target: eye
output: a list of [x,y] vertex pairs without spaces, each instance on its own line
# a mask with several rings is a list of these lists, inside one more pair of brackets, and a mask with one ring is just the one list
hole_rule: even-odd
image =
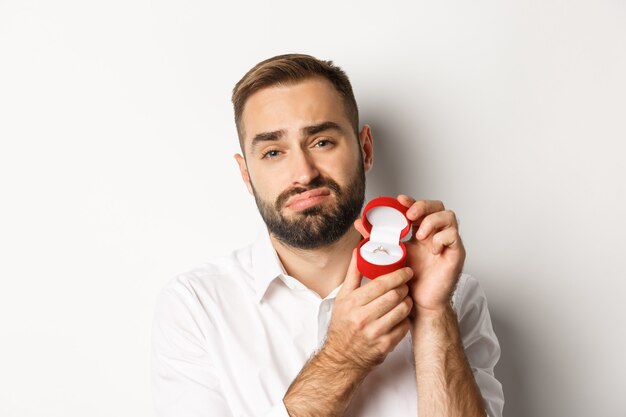
[[269,150],[262,154],[262,159],[271,159],[277,157],[280,153],[280,151],[276,150]]
[[333,144],[332,143],[330,140],[326,139],[321,139],[315,143],[314,147],[327,147]]

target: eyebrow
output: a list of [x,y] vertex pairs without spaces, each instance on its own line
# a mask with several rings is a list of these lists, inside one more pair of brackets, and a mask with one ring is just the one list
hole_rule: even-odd
[[266,132],[255,135],[252,141],[251,148],[251,153],[254,153],[256,148],[258,147],[260,143],[271,141],[277,141],[284,136],[284,130],[277,130],[279,131]]
[[[339,124],[331,121],[326,121],[321,123],[305,127],[301,129],[303,136],[306,137],[320,133],[329,130],[335,130],[341,133],[344,131]],[[278,141],[284,137],[285,131],[283,130],[276,130],[278,131],[265,132],[255,135],[251,144],[251,153],[254,153],[256,148],[263,142]]]
[[331,130],[335,130],[341,133],[343,130],[337,123],[330,121],[326,121],[316,125],[308,126],[302,129],[304,136],[310,136],[324,131]]

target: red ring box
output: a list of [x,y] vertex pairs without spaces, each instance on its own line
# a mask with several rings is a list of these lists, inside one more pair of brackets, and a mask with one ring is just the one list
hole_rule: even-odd
[[406,246],[400,241],[407,236],[411,229],[411,223],[406,216],[408,208],[404,206],[395,198],[382,196],[371,200],[365,207],[362,214],[362,224],[370,234],[369,238],[362,239],[357,248],[357,266],[360,272],[367,278],[374,279],[380,276],[394,271],[406,265]]

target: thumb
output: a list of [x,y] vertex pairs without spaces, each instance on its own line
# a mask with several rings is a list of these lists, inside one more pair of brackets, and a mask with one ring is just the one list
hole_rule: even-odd
[[364,238],[368,238],[370,235],[370,234],[366,229],[363,224],[361,219],[359,218],[354,222],[354,226],[357,230]]
[[355,248],[352,253],[352,257],[347,272],[346,277],[340,290],[338,295],[341,294],[346,294],[355,290],[360,287],[362,275],[358,269],[357,264],[357,257],[356,253],[357,249]]

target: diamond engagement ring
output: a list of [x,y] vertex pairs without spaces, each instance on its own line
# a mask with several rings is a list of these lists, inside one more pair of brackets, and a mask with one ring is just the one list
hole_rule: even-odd
[[389,255],[389,252],[381,245],[380,245],[372,251],[372,253],[383,252]]

